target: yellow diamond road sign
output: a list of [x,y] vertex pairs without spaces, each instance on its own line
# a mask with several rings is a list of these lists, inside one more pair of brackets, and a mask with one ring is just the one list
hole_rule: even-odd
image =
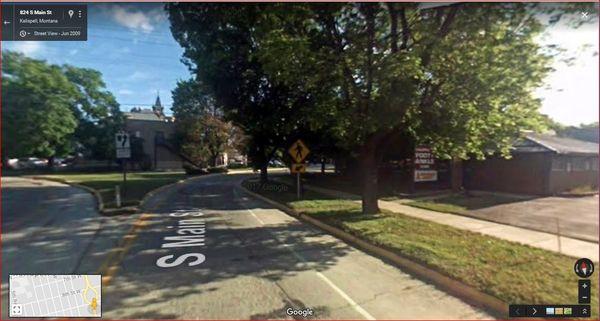
[[307,147],[301,140],[297,140],[296,142],[292,144],[288,151],[289,153],[296,163],[299,163],[303,161],[307,156],[310,152],[310,151]]
[[292,164],[291,169],[291,173],[293,174],[298,173],[302,173],[306,172],[307,165],[303,163],[294,163],[296,164]]

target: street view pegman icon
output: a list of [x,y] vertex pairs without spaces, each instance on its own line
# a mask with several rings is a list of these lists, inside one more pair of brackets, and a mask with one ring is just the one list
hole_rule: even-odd
[[590,277],[593,273],[594,271],[594,267],[593,263],[590,259],[586,258],[582,258],[578,260],[577,260],[574,266],[574,270],[575,272],[579,277],[586,278]]

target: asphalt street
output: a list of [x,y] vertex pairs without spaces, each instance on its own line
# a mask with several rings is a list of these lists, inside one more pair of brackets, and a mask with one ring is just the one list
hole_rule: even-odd
[[208,176],[195,178],[162,190],[145,203],[146,224],[118,264],[119,269],[103,289],[103,317],[108,319],[165,318],[192,319],[304,319],[302,315],[289,315],[288,312],[304,313],[306,318],[327,319],[491,319],[490,315],[372,256],[368,255],[321,231],[245,194],[238,184],[246,174]]

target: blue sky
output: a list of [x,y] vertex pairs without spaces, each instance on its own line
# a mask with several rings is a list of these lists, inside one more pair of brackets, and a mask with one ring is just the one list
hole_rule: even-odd
[[88,4],[88,42],[3,42],[2,49],[11,49],[23,52],[29,56],[44,59],[52,63],[61,64],[66,63],[81,67],[87,67],[101,71],[108,88],[117,98],[122,110],[127,111],[136,106],[148,107],[155,102],[157,91],[159,91],[162,103],[168,108],[172,105],[171,92],[179,79],[187,79],[191,77],[186,66],[179,61],[183,51],[170,32],[168,20],[162,4],[156,3],[124,4],[109,3],[105,4]]
[[[149,107],[155,101],[157,90],[168,112],[172,102],[171,91],[179,80],[191,78],[187,68],[180,61],[183,51],[172,38],[166,13],[160,3],[106,3],[102,4],[88,4],[88,42],[2,42],[2,48],[22,52],[29,56],[58,64],[68,63],[76,66],[92,68],[101,71],[108,88],[116,97],[123,111],[129,111],[133,106]],[[534,94],[543,100],[541,111],[563,124],[576,125],[598,121],[599,100],[598,19],[576,30],[560,24],[550,28],[538,41],[543,44],[557,44],[566,50],[563,56],[575,56],[579,58],[569,64],[557,60],[554,64],[555,72],[548,77],[545,86],[536,90]]]

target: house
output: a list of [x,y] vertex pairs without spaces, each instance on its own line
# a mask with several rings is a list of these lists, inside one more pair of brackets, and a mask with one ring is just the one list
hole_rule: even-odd
[[171,148],[169,148],[168,141],[175,133],[175,125],[173,117],[169,117],[164,114],[164,108],[161,103],[159,95],[151,109],[134,108],[129,112],[124,113],[126,118],[125,125],[125,130],[132,136],[132,141],[136,138],[141,139],[145,157],[149,162],[151,168],[157,170],[178,170],[182,169],[183,162],[180,156]]
[[469,160],[464,162],[464,185],[466,189],[485,190],[540,195],[551,195],[563,193],[578,187],[590,186],[598,188],[598,156],[599,144],[545,134],[527,133],[523,138],[518,140],[514,145],[511,159],[506,159],[499,157],[494,157],[483,160]]

